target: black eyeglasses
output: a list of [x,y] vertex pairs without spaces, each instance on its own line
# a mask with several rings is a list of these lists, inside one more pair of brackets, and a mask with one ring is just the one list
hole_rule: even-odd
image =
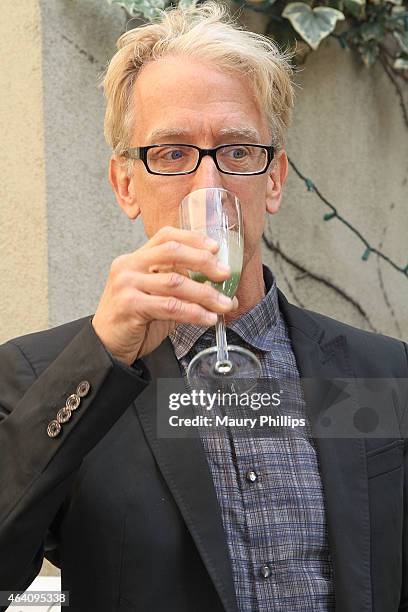
[[254,144],[239,144],[223,145],[209,149],[203,149],[193,145],[175,144],[162,144],[130,148],[124,151],[121,155],[129,159],[141,160],[149,173],[159,175],[182,175],[194,173],[199,166],[203,157],[207,155],[211,156],[217,168],[221,173],[233,175],[255,175],[265,173],[274,156],[274,147]]

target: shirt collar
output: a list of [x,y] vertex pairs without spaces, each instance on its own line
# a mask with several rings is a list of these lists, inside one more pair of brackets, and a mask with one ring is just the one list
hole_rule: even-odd
[[[263,276],[266,292],[265,296],[250,310],[226,327],[241,337],[245,342],[253,347],[263,351],[270,351],[277,331],[277,325],[279,318],[279,307],[276,280],[268,267],[263,264]],[[184,357],[191,349],[202,335],[213,326],[199,326],[186,323],[178,324],[176,329],[168,335],[173,345],[177,359]]]

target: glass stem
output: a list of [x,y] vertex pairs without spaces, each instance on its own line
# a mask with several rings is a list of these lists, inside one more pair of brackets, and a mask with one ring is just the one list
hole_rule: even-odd
[[224,315],[218,313],[217,317],[217,321],[215,325],[216,338],[217,348],[217,361],[221,363],[228,362],[228,357],[227,342]]

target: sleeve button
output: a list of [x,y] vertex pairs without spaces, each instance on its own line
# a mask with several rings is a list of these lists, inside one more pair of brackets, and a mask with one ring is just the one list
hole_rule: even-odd
[[57,412],[56,418],[59,424],[62,424],[68,422],[71,417],[71,410],[65,406]]
[[84,397],[89,393],[90,387],[90,383],[85,380],[80,382],[77,388],[76,393],[80,398]]
[[66,407],[71,411],[73,411],[77,409],[80,403],[80,397],[76,394],[72,394],[67,398],[66,403]]
[[61,430],[61,426],[59,422],[56,420],[52,420],[48,425],[47,429],[47,433],[49,437],[57,437]]

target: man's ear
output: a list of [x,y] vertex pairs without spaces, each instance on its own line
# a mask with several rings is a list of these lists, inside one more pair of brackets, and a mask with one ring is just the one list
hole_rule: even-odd
[[110,158],[109,169],[109,180],[114,191],[118,203],[129,218],[130,219],[136,219],[140,213],[140,209],[137,203],[136,193],[133,174],[129,177],[127,170],[127,165],[124,160],[114,155]]
[[268,174],[266,196],[266,210],[271,214],[278,212],[282,198],[283,186],[286,180],[288,172],[288,160],[285,151],[281,151],[274,159],[271,164]]

